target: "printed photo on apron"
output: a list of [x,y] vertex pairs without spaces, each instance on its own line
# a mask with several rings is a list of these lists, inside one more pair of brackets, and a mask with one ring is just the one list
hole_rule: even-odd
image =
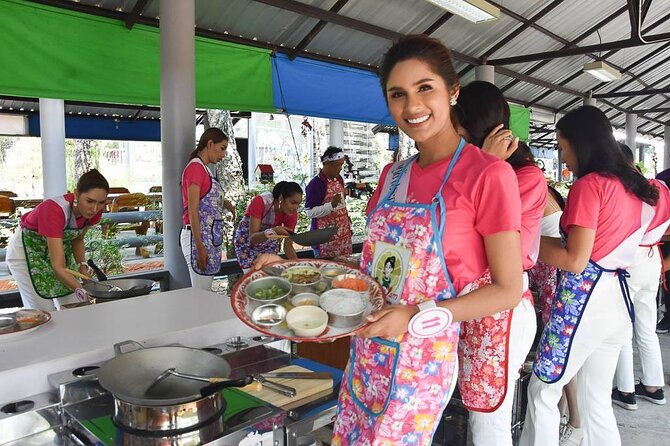
[[384,242],[378,242],[375,244],[372,268],[373,275],[382,286],[387,294],[387,302],[396,303],[402,293],[405,280],[409,273],[411,251],[410,249]]

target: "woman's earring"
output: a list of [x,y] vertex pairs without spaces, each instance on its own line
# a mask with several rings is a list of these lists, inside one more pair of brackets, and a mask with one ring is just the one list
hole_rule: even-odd
[[457,99],[453,97],[450,100],[450,105],[453,106],[457,105]]

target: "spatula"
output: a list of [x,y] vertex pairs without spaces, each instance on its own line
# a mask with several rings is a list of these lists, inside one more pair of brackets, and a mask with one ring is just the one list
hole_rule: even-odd
[[80,272],[69,269],[66,268],[66,271],[76,277],[86,280],[88,280],[98,285],[103,286],[108,288],[108,291],[116,292],[121,291],[123,291],[120,287],[112,285],[102,283]]

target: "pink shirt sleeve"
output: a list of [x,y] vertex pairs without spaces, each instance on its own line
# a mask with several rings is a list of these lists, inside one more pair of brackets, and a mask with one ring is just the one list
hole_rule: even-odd
[[476,205],[475,214],[475,229],[484,237],[501,232],[512,231],[519,231],[521,226],[521,207],[518,184],[514,173],[509,163],[499,162],[490,164],[480,175],[477,184],[474,189],[473,201]]
[[209,175],[203,166],[198,163],[192,163],[185,169],[183,182],[187,195],[189,186],[194,184],[199,186],[200,190],[200,198],[204,197],[211,186],[211,181]]
[[46,200],[33,212],[37,212],[37,233],[43,236],[53,238],[62,238],[65,225],[65,217],[61,208],[54,200]]
[[541,223],[547,198],[547,183],[543,173],[539,168],[534,165],[530,165],[516,169],[515,172],[519,186],[521,205],[521,213],[522,217],[521,226],[521,239],[523,262],[524,269],[531,269],[537,258],[539,251],[539,242]]
[[252,199],[248,207],[246,214],[248,216],[257,218],[262,220],[265,213],[265,205],[262,197],[259,195]]
[[598,218],[601,206],[601,193],[600,189],[595,181],[591,181],[594,177],[585,177],[576,181],[571,188],[561,220],[561,225],[564,231],[569,231],[570,226],[574,225],[595,230],[598,228]]

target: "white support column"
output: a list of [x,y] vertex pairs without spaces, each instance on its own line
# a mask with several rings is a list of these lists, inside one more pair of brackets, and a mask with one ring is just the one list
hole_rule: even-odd
[[165,268],[170,272],[170,290],[189,286],[190,281],[187,267],[179,243],[180,233],[182,225],[182,203],[180,183],[181,174],[187,162],[189,152],[195,147],[195,5],[194,0],[160,0],[160,49],[161,77],[160,88],[163,207],[164,236],[164,256]]
[[480,65],[475,67],[475,80],[484,81],[495,84],[495,69],[493,65]]
[[343,148],[344,140],[344,136],[343,121],[339,120],[329,119],[329,145],[332,146]]
[[257,131],[256,122],[258,115],[252,112],[249,120],[248,135],[248,158],[247,167],[248,185],[250,189],[252,188],[255,183],[255,171],[257,163],[256,158],[256,149]]
[[[626,116],[626,145],[628,145],[635,155],[636,152],[636,145],[637,123],[637,115],[628,113]],[[642,151],[637,156],[638,161],[642,161],[641,160]]]
[[43,197],[48,198],[61,195],[67,192],[67,182],[65,144],[65,126],[64,101],[60,99],[47,99],[39,98],[40,130],[42,153]]
[[670,125],[666,125],[665,127],[664,125],[664,144],[665,142],[664,151],[664,163],[663,168],[666,169],[670,168]]

